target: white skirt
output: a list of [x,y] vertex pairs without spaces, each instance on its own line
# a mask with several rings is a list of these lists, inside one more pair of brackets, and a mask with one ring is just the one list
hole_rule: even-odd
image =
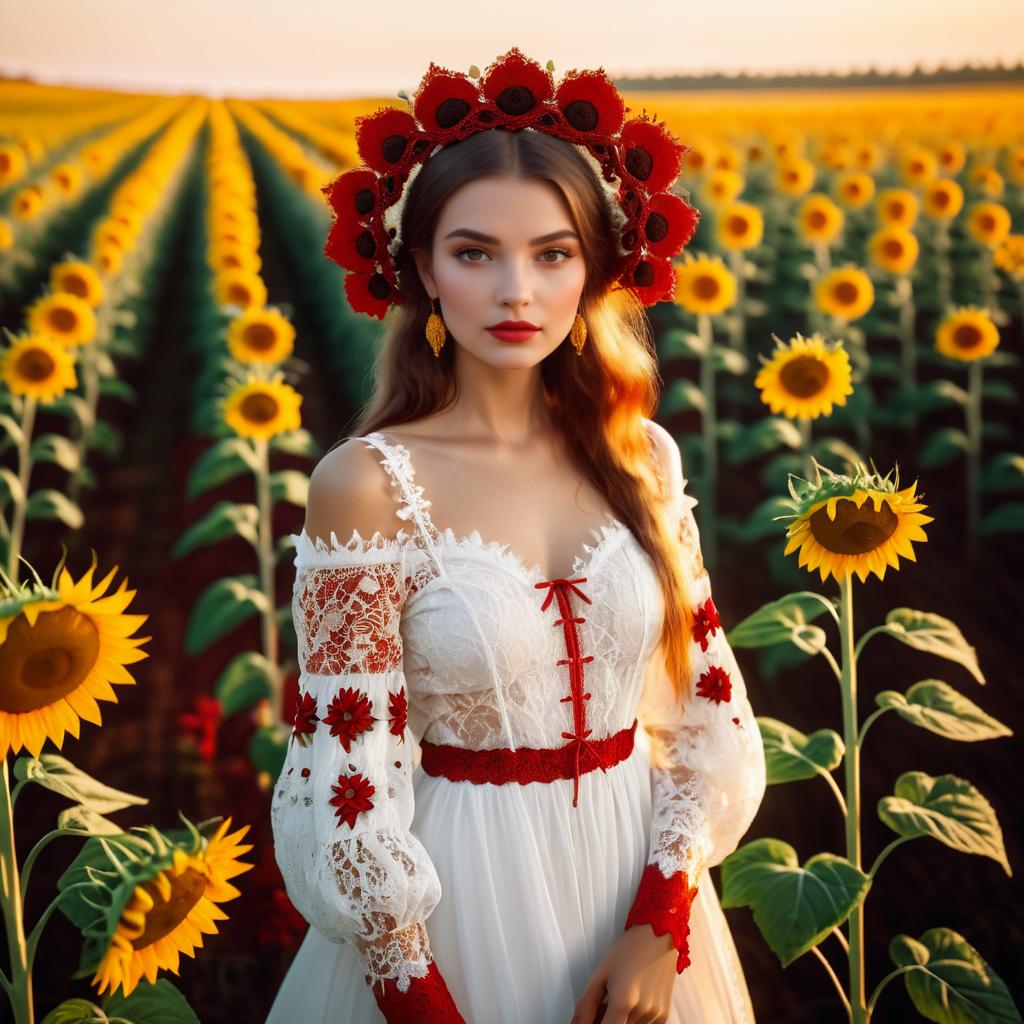
[[[580,775],[579,807],[572,807],[573,779],[560,779],[550,783],[481,785],[426,774],[418,766],[414,773],[415,812],[412,829],[432,858],[442,887],[442,898],[426,922],[434,960],[467,1024],[568,1024],[591,976],[622,932],[647,861],[651,807],[649,747],[646,735],[638,727],[632,756],[606,770]],[[697,880],[698,892],[691,911],[689,946],[691,964],[676,978],[669,1024],[754,1024],[754,1014],[735,946],[710,875],[705,870]],[[310,927],[275,998],[266,1024],[385,1024],[354,946],[332,942]]]

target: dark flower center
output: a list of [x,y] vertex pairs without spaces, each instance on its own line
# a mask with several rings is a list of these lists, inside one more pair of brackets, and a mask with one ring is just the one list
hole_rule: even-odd
[[862,555],[877,549],[894,534],[899,523],[899,518],[892,510],[887,500],[876,513],[870,497],[858,508],[852,500],[844,498],[837,502],[835,520],[829,520],[825,505],[811,515],[809,522],[812,534],[825,549],[835,554],[850,555]]
[[243,399],[240,408],[242,414],[245,419],[254,423],[266,423],[271,421],[278,415],[280,408],[278,402],[271,395],[263,393],[255,393],[247,396]]
[[823,390],[829,379],[829,369],[820,359],[805,355],[794,358],[783,366],[780,372],[780,381],[788,392],[800,398],[806,398],[817,394]]

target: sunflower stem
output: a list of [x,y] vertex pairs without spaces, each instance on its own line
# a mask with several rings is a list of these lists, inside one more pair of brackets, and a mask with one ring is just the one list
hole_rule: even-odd
[[873,1013],[877,1001],[885,985],[898,976],[916,970],[921,969],[919,964],[916,963],[900,967],[890,973],[881,980],[874,990],[868,1008],[869,1015]]
[[32,466],[31,457],[31,437],[34,425],[36,409],[36,400],[26,395],[22,412],[21,437],[18,443],[18,471],[19,493],[10,496],[13,504],[10,537],[7,554],[7,575],[14,584],[18,582],[18,563],[21,552],[27,514],[28,490]]
[[812,422],[809,417],[797,417],[796,421],[800,432],[801,440],[801,452],[803,473],[804,477],[809,479],[813,472],[813,464],[811,459]]
[[[90,413],[89,422],[81,424],[76,442],[79,452],[79,467],[84,469],[87,463],[90,442],[94,432],[99,398],[99,376],[96,364],[94,344],[83,345],[79,360],[83,385],[83,396]],[[77,504],[82,487],[82,476],[76,473],[69,482],[69,498]]]
[[746,341],[746,317],[745,310],[746,280],[744,270],[746,260],[744,251],[740,249],[731,249],[730,254],[730,268],[737,282],[736,315],[730,319],[731,328],[730,333],[730,344],[741,351],[745,349]]
[[952,271],[948,253],[950,249],[949,222],[943,218],[937,224],[937,230],[935,236],[935,247],[937,255],[936,266],[936,280],[938,292],[939,312],[940,318],[944,316],[952,300]]
[[38,856],[51,841],[61,836],[70,835],[84,836],[81,831],[71,829],[59,828],[47,833],[38,840],[24,860],[20,872],[21,879],[20,888],[22,899],[24,901],[32,868]]
[[94,888],[95,884],[91,881],[75,883],[60,891],[41,914],[28,938],[27,945],[27,962],[29,973],[33,967],[36,950],[44,928],[54,911],[58,909],[61,900],[68,894],[77,890]]
[[[840,628],[842,676],[843,728],[846,751],[844,761],[846,799],[848,811],[845,822],[846,832],[847,860],[861,871],[859,746],[857,731],[857,663],[854,651],[854,630],[852,594],[853,580],[852,573],[840,577]],[[866,1024],[864,944],[864,926],[863,901],[859,901],[847,920],[849,951],[850,1002],[852,1024]]]
[[709,314],[700,313],[698,317],[698,330],[702,345],[702,353],[700,365],[700,386],[706,405],[702,420],[703,454],[703,493],[700,505],[704,508],[700,523],[704,560],[709,572],[713,572],[717,564],[717,517],[715,513],[715,494],[717,483],[717,417],[715,395],[715,370],[713,352],[713,335],[711,321]]
[[977,557],[979,532],[981,498],[980,485],[982,446],[982,393],[983,361],[977,358],[968,365],[968,397],[964,407],[966,431],[968,440],[966,459],[967,513],[967,557],[972,564]]
[[889,707],[882,707],[877,709],[865,719],[861,726],[858,738],[858,744],[862,749],[865,737],[870,726],[875,720],[888,711],[893,709]]
[[[916,356],[915,311],[912,279],[904,273],[896,279],[896,291],[899,302],[899,313],[901,360],[901,380],[903,393],[908,399],[916,389]],[[916,426],[916,414],[908,401],[907,426],[912,427]]]
[[881,865],[888,855],[899,846],[915,837],[909,836],[899,836],[882,849],[876,857],[868,873],[871,879],[874,880]]
[[834,970],[828,960],[817,946],[813,946],[811,950],[821,962],[832,981],[847,1012],[847,1016],[851,1016],[851,1010],[849,1002],[838,978]]
[[10,975],[7,993],[14,1016],[14,1024],[34,1024],[34,1015],[31,971],[24,931],[23,910],[15,842],[8,759],[3,757],[3,783],[0,787],[0,894],[10,959]]
[[[266,606],[261,619],[262,646],[264,655],[277,669],[280,663],[279,636],[276,617],[277,609],[275,589],[275,563],[272,530],[272,501],[269,462],[269,442],[263,438],[255,438],[254,442],[258,463],[256,478],[258,517],[258,552],[260,587],[266,598]],[[281,717],[282,687],[282,674],[278,669],[275,673],[271,704],[272,721],[279,722]]]

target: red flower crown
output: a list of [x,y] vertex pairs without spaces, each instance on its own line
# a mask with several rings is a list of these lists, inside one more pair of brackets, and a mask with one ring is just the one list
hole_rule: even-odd
[[411,173],[426,161],[436,148],[488,129],[536,129],[583,147],[600,165],[604,180],[615,189],[614,197],[624,215],[617,286],[631,289],[645,305],[672,299],[676,283],[672,260],[692,238],[701,214],[669,189],[679,174],[683,155],[689,150],[661,123],[644,115],[622,122],[629,109],[603,70],[569,71],[556,88],[551,73],[514,47],[488,67],[478,81],[431,63],[412,101],[414,114],[393,106],[356,118],[356,140],[364,165],[345,172],[323,188],[336,217],[323,252],[347,271],[344,291],[353,310],[382,319],[391,306],[401,304],[396,268],[390,248],[398,229],[385,225],[385,212],[400,200]]

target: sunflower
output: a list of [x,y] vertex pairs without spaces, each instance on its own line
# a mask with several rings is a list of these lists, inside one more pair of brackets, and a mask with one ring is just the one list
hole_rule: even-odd
[[966,149],[962,144],[954,140],[949,140],[940,147],[937,157],[940,168],[947,175],[955,175],[962,169],[966,161]]
[[10,204],[11,211],[17,220],[24,221],[30,221],[40,214],[45,204],[45,196],[41,187],[37,185],[31,185],[21,190],[15,195]]
[[1024,234],[1008,234],[995,250],[993,260],[996,267],[1004,270],[1013,278],[1019,281],[1024,279]]
[[853,156],[854,168],[869,174],[881,167],[885,157],[881,145],[873,139],[860,139],[855,148]]
[[938,220],[950,220],[958,214],[963,206],[964,196],[962,187],[953,178],[937,178],[926,186],[923,195],[923,203],[925,211],[932,218]]
[[94,309],[102,302],[105,292],[103,282],[95,268],[82,260],[69,260],[53,266],[51,273],[51,289],[55,292],[68,292],[84,300]]
[[1018,186],[1024,185],[1024,145],[1017,145],[1009,148],[1006,154],[1004,166],[1005,167],[1006,175],[1012,183]]
[[935,178],[938,173],[938,161],[936,156],[930,151],[922,146],[915,145],[908,148],[900,162],[900,169],[903,180],[908,186],[920,186],[926,184]]
[[815,172],[814,165],[807,158],[800,156],[792,156],[781,160],[777,169],[775,181],[776,189],[783,194],[793,198],[799,198],[811,189],[815,180]]
[[97,247],[109,244],[117,247],[124,253],[132,248],[136,236],[131,227],[122,222],[107,218],[97,228],[94,233],[94,243]]
[[0,377],[14,395],[32,398],[36,401],[45,404],[52,402],[63,395],[67,389],[77,387],[74,359],[63,345],[45,336],[30,336],[15,341],[6,351],[0,352]]
[[691,253],[684,253],[684,263],[675,265],[677,287],[674,300],[691,313],[715,315],[723,312],[735,302],[737,295],[737,282],[735,277],[725,266],[720,257],[703,255],[697,258]]
[[848,354],[840,341],[829,347],[820,332],[806,338],[798,332],[787,344],[774,335],[777,345],[770,361],[758,354],[762,367],[754,380],[762,402],[770,407],[772,414],[782,413],[790,419],[813,419],[832,413],[833,404],[845,405],[847,396],[853,393],[851,367]]
[[1005,187],[1002,175],[991,164],[976,164],[968,174],[968,184],[982,192],[991,199],[997,199],[1002,197]]
[[894,225],[881,228],[870,237],[868,245],[871,258],[878,267],[893,274],[905,274],[913,268],[917,261],[920,250],[919,242],[913,233],[904,228]]
[[747,250],[758,245],[763,240],[764,220],[761,210],[753,204],[741,202],[734,202],[725,206],[719,213],[716,224],[718,242],[727,251]]
[[245,310],[231,322],[228,331],[228,346],[231,354],[239,363],[279,363],[290,356],[294,348],[295,328],[277,309],[253,307]]
[[214,833],[206,837],[197,826],[182,816],[187,828],[186,836],[166,835],[149,825],[118,836],[89,840],[82,852],[91,856],[77,860],[59,881],[63,888],[85,881],[91,888],[77,891],[68,913],[79,924],[88,941],[83,951],[83,966],[96,970],[91,980],[99,995],[120,989],[128,997],[143,978],[153,984],[162,969],[178,974],[182,952],[192,959],[206,936],[218,934],[217,922],[229,918],[219,905],[241,896],[240,890],[229,881],[256,866],[239,859],[254,846],[241,843],[250,825],[229,833],[233,818],[224,819]]
[[215,271],[236,270],[244,270],[254,274],[258,273],[262,267],[262,262],[260,256],[252,247],[239,243],[228,244],[223,242],[210,247],[209,264]]
[[77,164],[67,163],[60,163],[50,173],[50,178],[65,198],[73,198],[81,189],[83,181],[83,172]]
[[946,315],[937,329],[935,345],[936,351],[950,358],[964,362],[971,362],[989,355],[998,347],[1000,339],[998,328],[986,309],[971,305],[957,308]]
[[879,195],[877,205],[878,215],[883,224],[901,226],[908,229],[912,228],[918,215],[919,201],[915,193],[906,189],[885,189]]
[[743,159],[741,151],[734,145],[726,141],[720,141],[716,147],[711,166],[715,170],[727,170],[741,173],[743,165]]
[[814,289],[816,305],[823,313],[849,321],[855,320],[866,314],[871,308],[874,302],[874,286],[864,270],[852,264],[848,264],[825,273],[817,282]]
[[709,201],[713,204],[720,205],[732,202],[742,193],[745,183],[743,176],[734,170],[722,168],[711,170],[706,179],[705,192]]
[[23,176],[27,169],[28,160],[24,151],[16,142],[10,141],[0,143],[0,188],[5,188]]
[[92,580],[96,564],[95,555],[90,569],[76,582],[62,566],[58,581],[52,587],[3,586],[0,595],[0,757],[25,748],[36,758],[48,738],[60,749],[67,729],[77,739],[81,718],[100,726],[102,717],[96,700],[118,701],[111,686],[136,683],[124,666],[149,656],[136,648],[152,638],[130,636],[149,616],[123,613],[137,591],[127,589],[126,578],[116,592],[103,596],[118,567],[94,586]]
[[875,193],[875,183],[873,178],[868,174],[861,171],[852,171],[839,176],[836,180],[834,191],[837,200],[845,206],[851,209],[859,209],[865,206],[873,197]]
[[98,246],[95,259],[97,264],[106,277],[110,277],[118,273],[123,263],[123,252],[120,247],[111,243],[105,243]]
[[0,216],[0,251],[5,251],[13,246],[14,238],[14,233],[10,221],[6,218]]
[[[897,467],[895,482],[858,463],[852,476],[835,474],[813,460],[818,474],[816,481],[802,480],[800,486],[790,479],[793,513],[773,518],[794,520],[788,526],[785,556],[799,549],[798,564],[811,572],[818,571],[823,582],[831,575],[838,581],[857,573],[862,583],[872,571],[882,580],[888,566],[899,570],[899,555],[916,562],[911,542],[928,540],[922,526],[935,518],[921,514],[927,506],[915,498],[916,483],[899,491]],[[828,480],[822,480],[821,469],[828,473]]]
[[234,305],[244,308],[265,306],[267,299],[267,289],[259,274],[242,269],[223,271],[215,276],[215,292],[217,300],[222,306]]
[[990,247],[995,247],[1009,234],[1011,226],[1011,216],[1006,207],[996,202],[983,200],[973,204],[968,215],[967,230],[974,239],[981,244]]
[[46,335],[65,345],[80,345],[89,343],[94,339],[97,325],[94,311],[84,299],[68,292],[55,292],[38,298],[29,308],[27,315],[28,324],[32,333]]
[[807,195],[801,202],[797,211],[797,228],[804,241],[810,243],[832,243],[843,228],[845,218],[842,210],[824,193],[814,192]]
[[270,381],[252,378],[233,388],[224,402],[223,419],[239,436],[260,439],[269,439],[279,434],[296,430],[301,426],[300,409],[303,397],[289,385],[283,382],[283,374],[278,373]]

